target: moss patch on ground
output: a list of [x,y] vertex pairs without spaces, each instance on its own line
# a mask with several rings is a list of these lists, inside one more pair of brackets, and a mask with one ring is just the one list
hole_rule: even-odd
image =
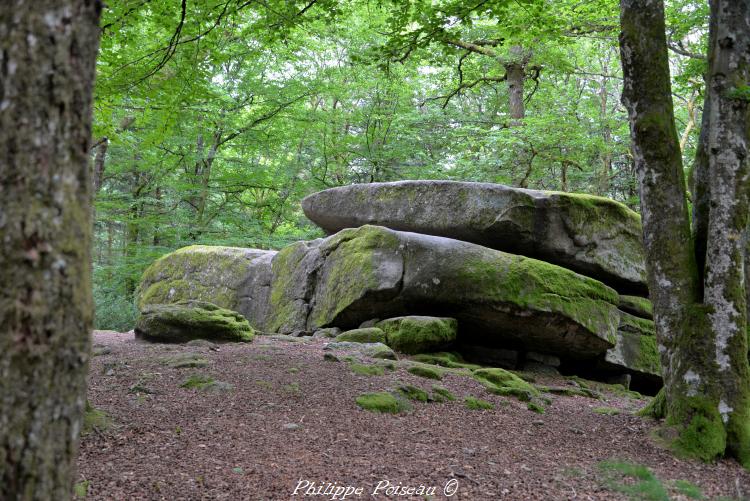
[[371,376],[379,376],[384,374],[384,367],[377,365],[368,365],[357,363],[351,363],[350,367],[353,372],[360,375]]
[[421,377],[429,379],[437,380],[441,380],[443,376],[442,372],[436,369],[430,367],[426,367],[421,365],[416,365],[408,368],[407,371],[412,374]]
[[93,432],[103,432],[110,429],[113,425],[113,419],[103,411],[92,406],[88,400],[86,400],[81,435],[87,435]]
[[645,466],[629,462],[609,460],[599,463],[599,468],[603,475],[605,485],[610,489],[628,495],[633,501],[669,501],[669,495],[666,488],[650,469]]
[[170,357],[166,357],[159,359],[170,367],[175,368],[198,368],[207,366],[210,361],[198,353],[183,353]]
[[432,399],[438,402],[448,401],[452,401],[456,400],[455,395],[445,388],[440,386],[434,385],[432,388],[433,395]]
[[592,409],[593,412],[597,414],[612,416],[620,414],[622,412],[620,409],[609,407],[597,407]]
[[234,387],[229,383],[215,380],[213,377],[203,374],[193,374],[189,376],[181,383],[180,387],[188,389],[195,389],[203,391],[213,391],[217,392],[222,391],[231,391]]
[[408,411],[410,408],[408,402],[389,393],[385,392],[374,392],[372,393],[366,393],[361,395],[356,398],[357,405],[363,409],[373,412],[396,414]]
[[473,410],[490,410],[495,408],[493,403],[471,396],[464,397],[464,403],[467,408]]

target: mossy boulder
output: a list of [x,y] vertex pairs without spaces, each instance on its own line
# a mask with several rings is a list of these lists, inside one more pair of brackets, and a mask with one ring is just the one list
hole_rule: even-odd
[[377,325],[385,334],[385,342],[396,351],[407,354],[415,354],[436,351],[442,349],[456,341],[458,324],[456,319],[425,316],[410,315],[388,319],[381,321]]
[[535,351],[580,357],[596,357],[614,346],[619,318],[617,293],[600,282],[555,265],[447,238],[396,231],[377,226],[365,226],[346,230],[321,241],[296,244],[280,251],[274,259],[268,327],[272,332],[314,331],[319,328],[334,326],[344,329],[354,328],[370,318],[389,318],[412,314],[429,316],[438,311],[458,320],[462,328],[462,342],[485,346],[511,346]]
[[375,392],[371,393],[366,393],[361,395],[356,398],[357,405],[363,409],[373,412],[396,414],[408,411],[411,407],[404,398],[399,398],[390,393],[384,392]]
[[386,339],[385,333],[379,328],[369,327],[371,328],[361,328],[349,330],[336,336],[336,341],[346,341],[362,343],[385,343]]
[[148,306],[143,309],[136,323],[135,332],[137,336],[147,340],[163,342],[187,342],[194,339],[206,339],[214,341],[223,341],[248,342],[253,340],[254,330],[243,316],[236,312],[207,302],[199,301],[183,301],[172,304],[161,304]]
[[262,250],[230,247],[195,245],[179,249],[160,258],[150,265],[144,272],[136,294],[136,300],[139,311],[156,304],[167,304],[190,300],[210,302],[218,306],[243,313],[257,328],[261,328],[270,283],[270,265],[275,252]]
[[473,371],[473,377],[482,383],[493,393],[504,396],[513,396],[523,401],[531,401],[532,398],[539,397],[540,393],[533,385],[525,381],[512,372],[499,368],[484,368]]
[[625,206],[610,199],[588,195],[520,189],[496,184],[444,181],[399,181],[401,182],[360,184],[333,188],[309,196],[301,202],[306,216],[330,234],[346,228],[353,228],[369,224],[385,226],[393,229],[447,237],[479,244],[487,247],[541,259],[598,279],[624,293],[647,295],[645,263],[640,216]]

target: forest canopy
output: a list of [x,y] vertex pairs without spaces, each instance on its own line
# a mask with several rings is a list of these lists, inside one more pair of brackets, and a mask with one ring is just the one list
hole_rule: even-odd
[[[559,1],[366,1],[124,0],[110,3],[104,11],[95,91],[93,148],[95,199],[94,270],[97,329],[126,329],[134,323],[133,295],[143,269],[156,257],[187,244],[218,244],[277,249],[291,242],[322,235],[302,214],[298,201],[306,195],[325,188],[353,183],[417,179],[442,179],[491,182],[538,189],[597,193],[640,208],[625,108],[620,103],[622,76],[618,52],[619,12],[616,3]],[[667,3],[667,30],[676,121],[685,165],[690,166],[698,139],[708,25],[708,7],[704,1],[676,0]]]

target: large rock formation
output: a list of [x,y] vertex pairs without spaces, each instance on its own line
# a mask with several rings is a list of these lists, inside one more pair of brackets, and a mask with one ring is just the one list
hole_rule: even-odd
[[624,293],[647,295],[640,217],[625,206],[612,200],[596,196],[520,189],[494,184],[442,181],[400,181],[402,182],[352,185],[329,189],[309,196],[301,202],[306,216],[330,234],[349,228],[370,224],[385,226],[393,229],[448,237],[551,262],[597,279]]
[[265,314],[265,304],[267,304],[267,292],[270,285],[270,261],[277,252],[242,248],[195,245],[182,248],[164,256],[148,267],[144,273],[136,295],[137,306],[142,310],[150,305],[174,303],[185,300],[207,301],[221,307],[242,312],[246,317],[262,319]]
[[458,319],[464,340],[489,345],[515,346],[542,351],[554,352],[577,358],[595,357],[615,345],[619,317],[617,292],[599,282],[555,265],[447,238],[390,230],[382,227],[366,226],[344,230],[327,239],[295,244],[282,250],[274,259],[269,314],[264,328],[273,332],[313,331],[319,327],[335,326],[343,328],[357,327],[363,320],[410,314],[430,315],[438,312]]
[[[224,247],[191,246],[162,257],[145,271],[138,293],[140,332],[154,331],[154,319],[175,314],[161,306],[188,300],[207,301],[242,314],[254,328],[262,332],[301,335],[330,328],[336,333],[361,326],[382,328],[384,341],[402,353],[453,349],[482,364],[495,359],[500,366],[517,367],[537,356],[550,356],[562,364],[559,369],[574,368],[584,374],[620,375],[626,373],[649,384],[659,384],[659,363],[649,300],[644,299],[645,283],[639,217],[619,203],[597,197],[514,189],[497,185],[426,181],[346,186],[311,195],[302,202],[307,215],[326,230],[337,233],[324,239],[292,244],[278,252]],[[373,340],[359,332],[347,334],[355,341]],[[419,327],[419,347],[413,342],[415,327]],[[365,224],[374,221],[388,227]]]

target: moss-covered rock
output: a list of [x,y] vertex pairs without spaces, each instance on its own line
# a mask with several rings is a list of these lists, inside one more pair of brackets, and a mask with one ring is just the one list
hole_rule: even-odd
[[138,336],[151,341],[170,342],[186,342],[197,338],[221,341],[253,341],[254,331],[246,319],[238,313],[207,302],[199,301],[183,301],[173,304],[163,304],[147,306],[141,313],[136,324],[135,331]]
[[422,402],[427,402],[431,401],[429,394],[421,388],[411,385],[401,385],[397,387],[397,391],[406,398],[410,400]]
[[394,351],[383,343],[361,343],[344,341],[328,343],[323,350],[332,351],[343,351],[358,355],[362,357],[380,359],[397,360],[398,358]]
[[530,401],[534,398],[540,395],[539,391],[532,385],[511,372],[500,368],[484,368],[473,371],[473,376],[482,383],[493,393],[504,396],[513,396],[523,401]]
[[610,199],[588,195],[520,189],[495,184],[443,181],[402,181],[390,183],[371,183],[333,188],[309,196],[301,202],[306,216],[329,233],[370,224],[380,225],[399,230],[447,237],[475,243],[492,248],[546,260],[601,280],[623,292],[647,293],[644,252],[640,216],[623,205]]
[[638,317],[653,320],[653,306],[650,300],[646,298],[636,296],[624,295],[620,295],[619,309]]
[[372,328],[359,328],[346,331],[335,337],[336,341],[347,341],[363,343],[385,343],[386,339],[385,333],[379,328],[370,327]]
[[595,280],[551,264],[482,247],[474,244],[433,236],[393,231],[381,227],[365,226],[357,229],[347,229],[322,241],[294,245],[279,252],[273,261],[273,282],[271,288],[272,311],[267,324],[273,332],[301,330],[312,331],[329,325],[352,329],[371,317],[388,318],[408,314],[428,314],[434,311],[445,312],[462,324],[462,342],[484,346],[516,345],[528,350],[595,357],[614,345],[619,316],[616,306],[619,298],[614,290]]
[[415,365],[408,368],[407,371],[412,374],[421,377],[429,379],[437,380],[441,380],[443,376],[443,372],[439,370],[426,366],[419,365]]
[[458,323],[456,319],[425,316],[410,315],[383,320],[376,325],[385,333],[385,342],[392,348],[400,353],[413,354],[434,351],[444,348],[456,340]]
[[404,412],[410,409],[408,402],[389,393],[385,392],[376,392],[372,393],[365,393],[356,398],[357,405],[366,410],[374,412],[396,414]]
[[462,356],[456,352],[438,352],[434,353],[425,353],[415,355],[411,358],[415,361],[428,364],[436,365],[448,368],[454,368],[459,369],[463,368],[472,370],[480,368],[480,366],[476,364],[466,363]]
[[270,251],[230,247],[195,245],[179,249],[160,258],[145,270],[136,294],[137,305],[140,311],[151,305],[176,303],[181,301],[194,300],[209,302],[218,306],[243,313],[260,329],[264,312],[256,311],[257,307],[264,305],[267,301],[267,291],[270,280],[270,260],[276,252]]

